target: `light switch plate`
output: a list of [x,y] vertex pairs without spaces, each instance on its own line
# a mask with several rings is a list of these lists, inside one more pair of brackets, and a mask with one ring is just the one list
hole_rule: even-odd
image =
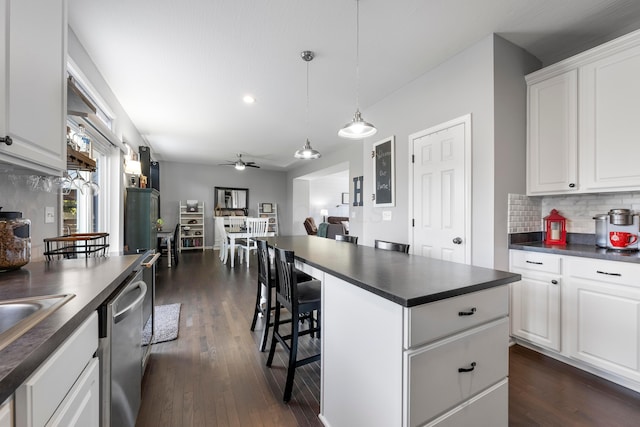
[[392,219],[392,211],[383,211],[382,213],[382,217],[383,221],[391,221]]
[[54,207],[45,207],[45,223],[54,223],[55,221],[55,211]]

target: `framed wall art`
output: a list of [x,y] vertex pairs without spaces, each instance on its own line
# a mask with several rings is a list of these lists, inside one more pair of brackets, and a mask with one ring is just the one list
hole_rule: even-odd
[[374,177],[373,181],[374,189],[373,197],[374,207],[386,207],[395,206],[395,137],[393,136],[373,144],[372,156],[373,164]]

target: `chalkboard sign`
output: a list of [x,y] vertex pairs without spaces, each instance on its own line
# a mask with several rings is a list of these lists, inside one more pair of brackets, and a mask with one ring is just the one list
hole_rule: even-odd
[[373,199],[375,207],[395,206],[394,193],[395,180],[394,151],[394,137],[389,138],[374,144],[372,153],[374,174],[374,190]]

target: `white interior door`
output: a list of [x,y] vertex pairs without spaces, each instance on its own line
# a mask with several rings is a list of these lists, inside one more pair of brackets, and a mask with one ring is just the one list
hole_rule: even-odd
[[410,151],[413,155],[412,172],[410,182],[411,188],[411,210],[414,222],[409,234],[412,241],[411,245],[414,254],[451,261],[471,264],[470,230],[471,194],[470,176],[471,154],[470,146],[471,116],[467,115],[409,136]]

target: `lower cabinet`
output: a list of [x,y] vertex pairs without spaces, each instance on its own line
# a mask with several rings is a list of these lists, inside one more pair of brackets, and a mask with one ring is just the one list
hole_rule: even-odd
[[326,426],[418,426],[431,425],[454,426],[468,424],[497,427],[508,425],[508,336],[509,332],[508,309],[509,293],[507,285],[492,288],[410,308],[404,307],[348,283],[325,272],[323,282],[321,411],[320,418]]
[[77,426],[90,427],[99,425],[99,399],[98,360],[94,355],[98,347],[98,316],[95,312],[80,325],[72,334],[15,392],[15,427],[31,427],[48,425],[57,426]]
[[11,397],[0,405],[0,427],[13,427],[14,423],[13,418],[14,418],[13,409],[13,398]]
[[549,350],[547,354],[640,392],[640,264],[627,262],[613,261],[513,250],[510,255],[511,271],[522,274],[522,280],[511,285],[511,335],[539,347],[541,351]]
[[557,351],[561,351],[561,290],[562,282],[560,257],[556,255],[529,253],[522,251],[511,251],[511,271],[522,275],[522,279],[510,285],[511,295],[511,334],[541,346]]
[[640,266],[614,262],[573,259],[569,261],[568,296],[571,302],[568,306],[569,330],[568,352],[571,357],[640,383]]

